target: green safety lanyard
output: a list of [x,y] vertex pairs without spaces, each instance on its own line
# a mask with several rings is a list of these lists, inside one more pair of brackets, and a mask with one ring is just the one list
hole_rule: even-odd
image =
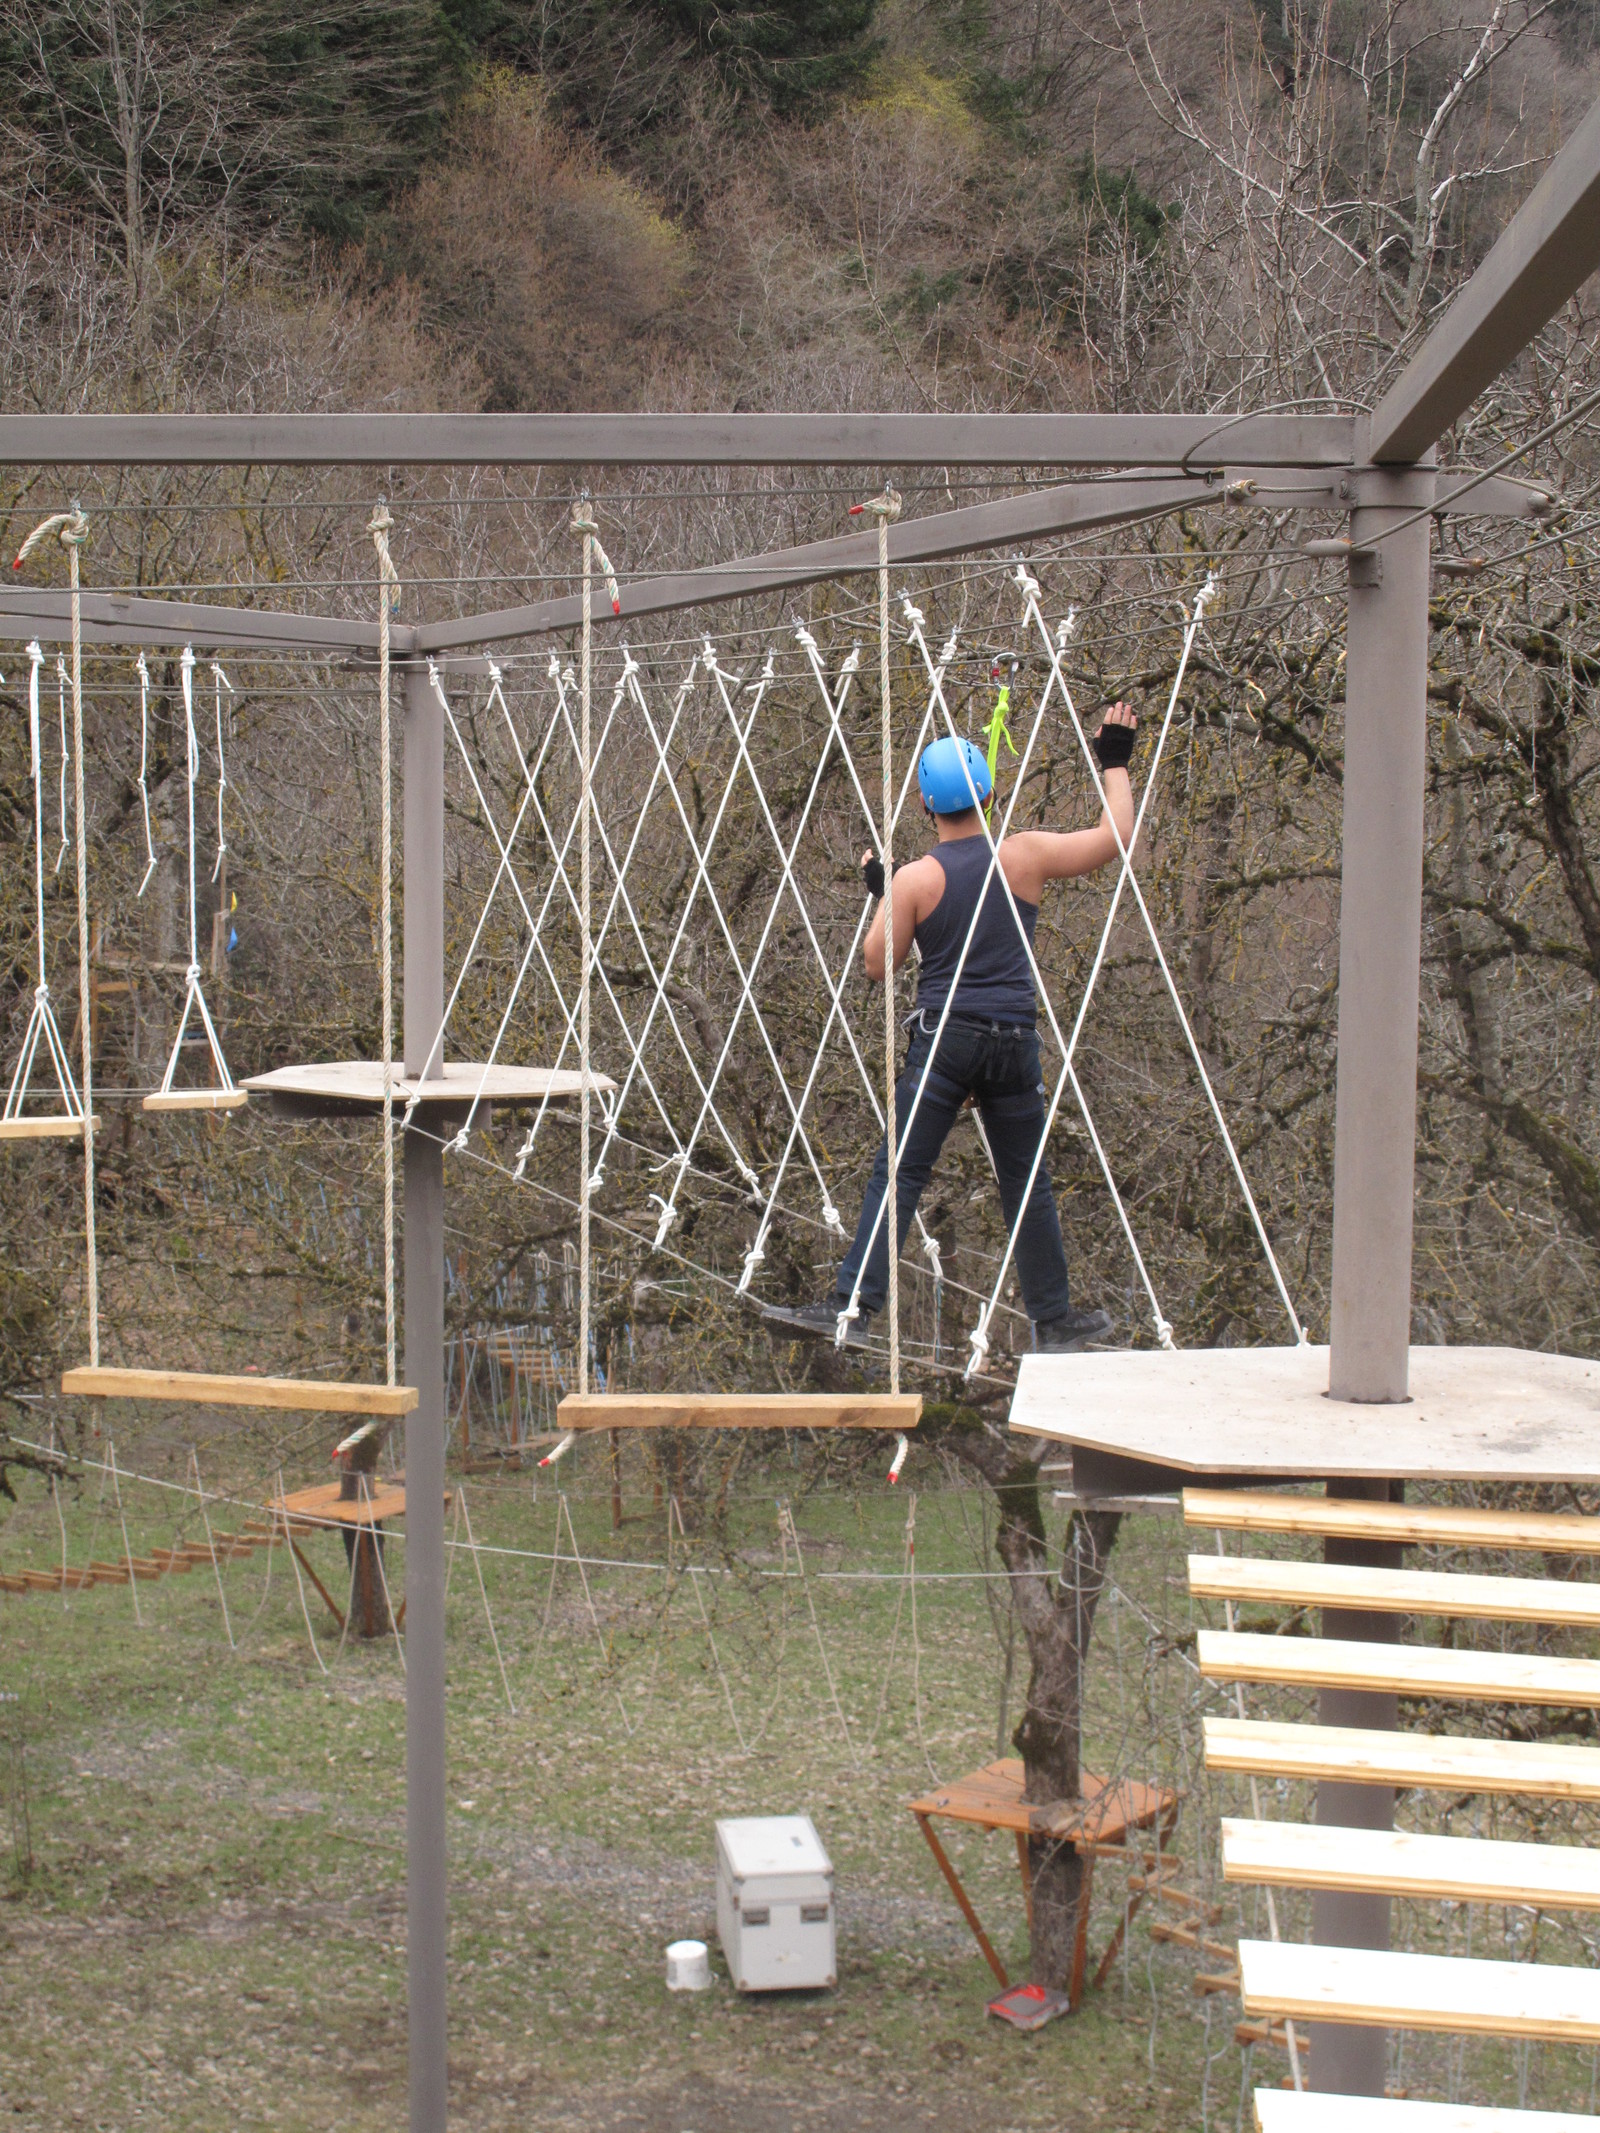
[[992,807],[997,781],[997,770],[999,751],[1002,740],[1010,754],[1015,757],[1017,753],[1007,723],[1010,706],[1010,680],[1001,681],[988,729],[987,758],[991,789],[989,803]]

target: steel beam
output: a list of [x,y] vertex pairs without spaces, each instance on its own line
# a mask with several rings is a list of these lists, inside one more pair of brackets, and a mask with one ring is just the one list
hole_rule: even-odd
[[15,465],[356,465],[385,468],[429,465],[584,466],[614,465],[1067,466],[1190,465],[1245,458],[1266,465],[1339,465],[1352,458],[1353,417],[1338,414],[1266,415],[775,413],[725,414],[418,414],[337,413],[312,415],[0,415],[0,463]]
[[1366,449],[1372,461],[1397,464],[1418,461],[1600,265],[1600,101],[1591,107],[1481,265],[1460,290],[1370,418]]
[[[1063,485],[989,503],[898,522],[889,532],[890,564],[903,567],[1076,530],[1084,531],[1224,501],[1223,485],[1202,480],[1166,478]],[[876,571],[878,557],[876,532],[839,537],[790,549],[620,585],[622,620],[769,592],[796,589],[829,578]],[[433,653],[561,631],[581,623],[581,597],[570,596],[527,606],[423,625],[415,634],[418,653]]]
[[[377,652],[377,623],[209,603],[203,604],[119,592],[85,590],[81,595],[83,642],[91,645],[148,647],[198,645],[209,651],[241,653],[258,650],[338,656]],[[70,638],[70,594],[66,589],[0,586],[0,639],[62,641]],[[397,658],[411,649],[411,632],[396,625],[390,636]]]
[[[405,1379],[419,1394],[406,1428],[406,1743],[407,1933],[410,2133],[444,2133],[447,2119],[447,1958],[445,1608],[444,1198],[443,1150],[436,1133],[423,1129],[403,1135]],[[404,913],[403,1046],[407,1074],[423,1077],[444,1016],[444,775],[443,720],[423,669],[406,671],[404,697]]]

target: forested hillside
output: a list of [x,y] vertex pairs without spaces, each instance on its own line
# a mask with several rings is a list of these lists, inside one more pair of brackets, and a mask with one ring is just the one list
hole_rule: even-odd
[[[1600,11],[1587,0],[1495,0],[1470,18],[1444,0],[930,0],[549,0],[316,0],[0,0],[1,389],[7,409],[1121,408],[1368,405],[1600,86]],[[1451,529],[1444,545],[1491,556],[1485,573],[1437,580],[1417,1325],[1422,1336],[1596,1346],[1600,1131],[1591,1066],[1599,959],[1591,417],[1522,463],[1566,499],[1553,525]],[[1159,705],[1175,663],[1174,603],[1215,562],[1227,587],[1188,678],[1157,862],[1168,942],[1314,1332],[1323,1327],[1336,971],[1330,885],[1337,847],[1342,677],[1338,579],[1294,559],[1306,521],[1268,512],[1182,522],[1062,562],[1053,586],[1091,618],[1072,656],[1086,700],[1120,689]],[[234,675],[237,949],[226,980],[235,1071],[374,1046],[372,692],[345,670]],[[316,1218],[303,1165],[268,1141],[162,1138],[115,1094],[103,1181],[112,1304],[187,1362],[208,1319],[238,1334],[264,1315],[322,1365],[371,1356],[371,1173],[352,1157],[347,1215]],[[81,486],[94,529],[87,581],[371,613],[370,479],[106,469]],[[1127,942],[1115,1019],[1088,1069],[1186,1338],[1278,1338],[1230,1187],[1141,951]],[[107,948],[155,972],[181,953],[177,670],[155,663],[150,788],[162,861],[141,901],[136,692],[127,661],[91,672],[92,867]],[[571,578],[565,477],[390,480],[407,614],[492,605]],[[727,479],[620,471],[595,482],[609,544],[632,571],[838,532],[845,504],[880,477]],[[15,1226],[1,1297],[6,1382],[33,1387],[78,1338],[73,1162],[59,1150],[6,1173]],[[1588,298],[1580,298],[1475,413],[1446,456],[1487,465],[1600,383]],[[13,1046],[32,1001],[25,698],[8,664],[0,752],[5,1021]],[[560,1244],[566,1218],[484,1190],[451,1308],[460,1323],[494,1317],[507,1271]],[[107,1089],[148,1086],[174,1006],[152,978],[138,1015],[106,1009]],[[1081,1141],[1051,1157],[1082,1201],[1074,1246],[1098,1286],[1121,1284]],[[47,471],[7,480],[4,535],[14,541],[72,485]],[[950,1250],[996,1242],[976,1168],[947,1195]],[[910,511],[1005,491],[1028,469],[910,487]],[[617,1267],[615,1316],[642,1325],[649,1222]],[[747,1243],[739,1207],[704,1217],[699,1248],[727,1267]],[[795,1294],[819,1279],[826,1255],[795,1242],[768,1277]],[[50,878],[50,922],[70,966],[70,866]],[[765,1370],[746,1323],[710,1323],[706,1338]],[[1040,767],[1050,805],[1080,805],[1057,753]],[[968,612],[987,670],[990,591]],[[711,992],[703,1035],[716,1048],[729,1001]],[[1075,933],[1060,948],[1065,986],[1087,950]],[[493,988],[462,1011],[492,1032]],[[174,1243],[178,1208],[205,1244]]]

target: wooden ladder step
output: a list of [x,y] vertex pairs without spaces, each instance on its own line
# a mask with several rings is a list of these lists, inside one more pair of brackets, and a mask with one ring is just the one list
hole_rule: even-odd
[[1600,1750],[1588,1746],[1521,1742],[1206,1716],[1202,1724],[1208,1768],[1309,1780],[1342,1779],[1350,1782],[1600,1801]]
[[921,1394],[864,1394],[845,1396],[818,1394],[704,1394],[686,1395],[624,1394],[569,1394],[558,1403],[555,1420],[560,1429],[752,1428],[763,1429],[870,1429],[906,1432],[918,1426],[922,1409]]
[[1600,1554],[1600,1518],[1575,1514],[1518,1512],[1447,1506],[1391,1504],[1266,1491],[1189,1489],[1182,1496],[1186,1522],[1220,1530],[1290,1534],[1402,1543],[1427,1543],[1489,1549],[1547,1551],[1572,1554]]
[[[1589,2115],[1522,2110],[1503,2106],[1478,2106],[1405,2099],[1363,2097],[1359,2105],[1359,2121],[1365,2133],[1576,2133],[1577,2127],[1596,2123]],[[1351,2099],[1342,2095],[1260,2088],[1254,2095],[1256,2125],[1260,2133],[1350,2133],[1352,2117]]]
[[1201,1630],[1197,1637],[1198,1669],[1206,1679],[1268,1683],[1307,1688],[1332,1686],[1395,1692],[1412,1696],[1571,1706],[1600,1706],[1600,1661],[1524,1654]]
[[1600,1628],[1600,1583],[1569,1583],[1563,1580],[1399,1570],[1316,1562],[1294,1563],[1195,1555],[1188,1559],[1190,1590],[1198,1597],[1249,1603],[1283,1604],[1299,1607],[1358,1608],[1424,1615],[1555,1623]]
[[1343,1827],[1224,1818],[1221,1822],[1223,1872],[1226,1881],[1303,1888],[1333,1888],[1395,1893],[1413,1897],[1579,1909],[1600,1908],[1600,1849]]
[[1245,1939],[1240,1944],[1241,1997],[1245,2013],[1307,2020],[1582,2043],[1600,2041],[1600,1971],[1572,1967]]

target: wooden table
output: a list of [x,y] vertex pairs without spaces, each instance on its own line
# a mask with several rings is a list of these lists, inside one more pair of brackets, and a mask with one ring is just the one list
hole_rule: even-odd
[[[1173,1832],[1178,1814],[1179,1793],[1133,1780],[1110,1781],[1086,1774],[1083,1795],[1079,1800],[1038,1805],[1025,1801],[1022,1759],[1001,1758],[908,1803],[985,1958],[1003,1990],[1011,1983],[933,1826],[935,1816],[987,1830],[1009,1830],[1015,1838],[1025,1900],[1031,1929],[1032,1895],[1029,1840],[1040,1838],[1071,1844],[1084,1860],[1069,1992],[1070,2005],[1076,2010],[1084,1990],[1093,1860],[1106,1851],[1126,1851],[1130,1831],[1154,1829],[1155,1852],[1139,1862],[1153,1866]],[[1095,1972],[1093,1983],[1099,1986],[1118,1953],[1129,1921],[1142,1900],[1143,1890],[1136,1892]]]

